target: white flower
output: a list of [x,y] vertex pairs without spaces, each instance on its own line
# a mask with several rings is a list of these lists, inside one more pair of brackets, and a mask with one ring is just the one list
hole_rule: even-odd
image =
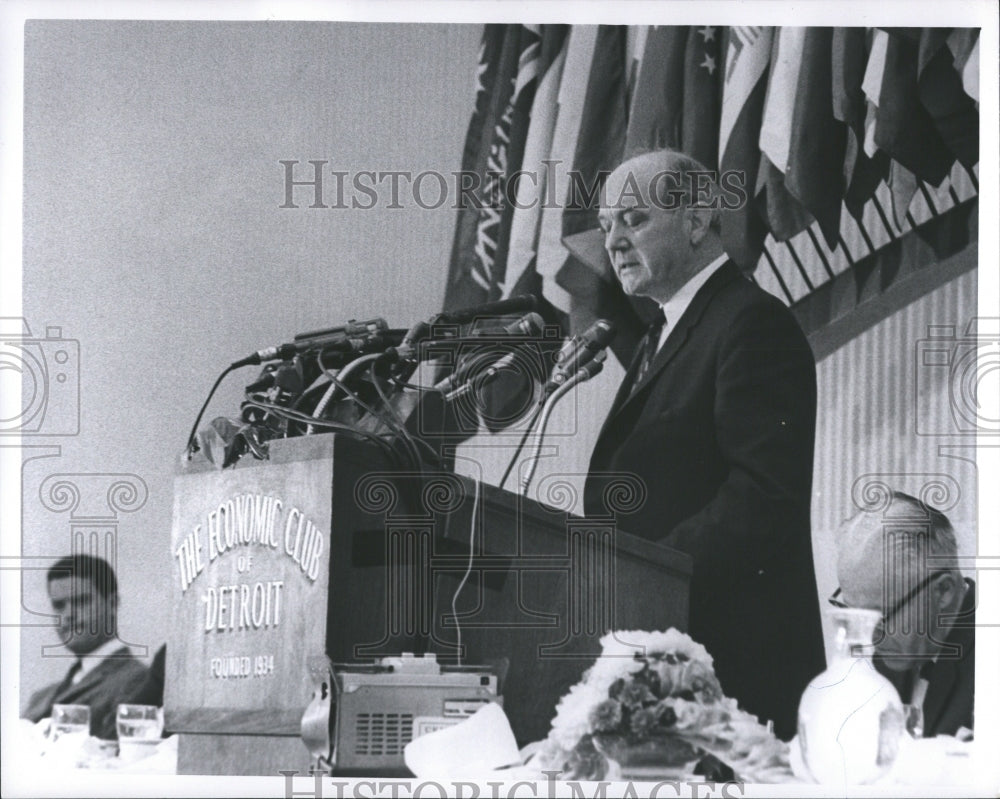
[[637,652],[642,656],[658,653],[677,653],[685,655],[688,659],[700,661],[711,667],[713,659],[704,647],[685,634],[673,628],[664,631],[615,631],[607,634],[601,639],[602,657],[634,656]]
[[[555,745],[565,750],[571,750],[583,735],[589,732],[588,718],[592,708],[609,697],[609,690],[616,680],[627,679],[647,665],[647,658],[668,653],[680,655],[690,663],[699,663],[694,673],[712,673],[712,659],[704,647],[680,631],[672,628],[665,631],[626,630],[607,633],[601,640],[602,652],[594,664],[558,703],[549,738]],[[686,664],[681,662],[670,664],[660,660],[653,666],[659,670],[666,667],[675,682],[680,683]],[[690,724],[696,723],[697,703],[690,703],[693,707],[686,712]]]
[[699,726],[703,718],[703,708],[699,703],[677,698],[669,701],[677,717],[675,728],[680,731],[690,730]]
[[570,690],[558,703],[549,738],[564,750],[571,750],[582,736],[589,732],[589,711],[600,702],[607,698],[607,689],[601,690],[585,680],[573,686]]

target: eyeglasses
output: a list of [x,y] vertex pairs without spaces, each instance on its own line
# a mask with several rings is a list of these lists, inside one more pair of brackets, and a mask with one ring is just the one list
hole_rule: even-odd
[[[898,601],[887,611],[882,614],[881,626],[887,627],[889,621],[900,612],[902,608],[933,582],[939,575],[947,573],[943,569],[931,573]],[[850,606],[838,598],[842,594],[842,590],[839,586],[834,593],[828,598],[828,602],[835,607],[843,609],[850,609]]]

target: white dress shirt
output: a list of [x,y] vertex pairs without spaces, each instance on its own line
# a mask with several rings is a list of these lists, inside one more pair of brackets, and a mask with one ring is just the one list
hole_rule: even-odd
[[89,653],[80,657],[81,667],[72,680],[72,684],[77,684],[86,674],[94,669],[108,657],[116,652],[125,646],[121,641],[116,638],[111,638],[106,641]]
[[661,305],[666,321],[661,332],[657,347],[657,351],[663,346],[669,334],[674,328],[698,291],[707,281],[728,259],[727,254],[722,254],[689,279],[667,302]]

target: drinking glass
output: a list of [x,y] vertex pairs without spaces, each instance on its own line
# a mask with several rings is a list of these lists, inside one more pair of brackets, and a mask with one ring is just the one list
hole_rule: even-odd
[[90,707],[86,705],[66,704],[55,704],[52,709],[51,718],[50,735],[53,740],[69,737],[86,739],[90,733]]
[[124,760],[134,760],[152,753],[153,748],[159,743],[162,735],[164,723],[162,708],[156,706],[131,704],[119,704],[117,708],[116,725],[119,742],[119,757]]

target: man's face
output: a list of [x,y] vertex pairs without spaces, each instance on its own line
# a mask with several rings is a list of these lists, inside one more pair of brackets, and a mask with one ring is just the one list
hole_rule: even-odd
[[48,590],[53,609],[60,616],[57,631],[64,645],[75,654],[82,655],[89,653],[115,634],[116,610],[116,598],[114,594],[104,598],[91,579],[67,576],[49,581]]
[[[880,600],[857,598],[852,600],[850,592],[845,588],[843,597],[851,607],[866,607],[880,612],[883,616],[873,635],[876,653],[880,656],[887,668],[899,672],[923,665],[938,650],[935,641],[939,639],[937,618],[941,610],[938,606],[934,589],[935,576],[924,576],[922,580],[914,582],[911,577],[897,576],[890,581],[890,588]],[[898,586],[907,586],[898,591],[892,590]]]
[[664,173],[664,163],[648,157],[640,157],[626,162],[609,176],[606,186],[606,205],[600,209],[599,220],[605,235],[605,245],[615,273],[627,295],[649,297],[660,303],[666,302],[681,288],[690,276],[692,250],[688,212],[680,201],[677,208],[667,207],[673,204],[657,200],[656,178]]

